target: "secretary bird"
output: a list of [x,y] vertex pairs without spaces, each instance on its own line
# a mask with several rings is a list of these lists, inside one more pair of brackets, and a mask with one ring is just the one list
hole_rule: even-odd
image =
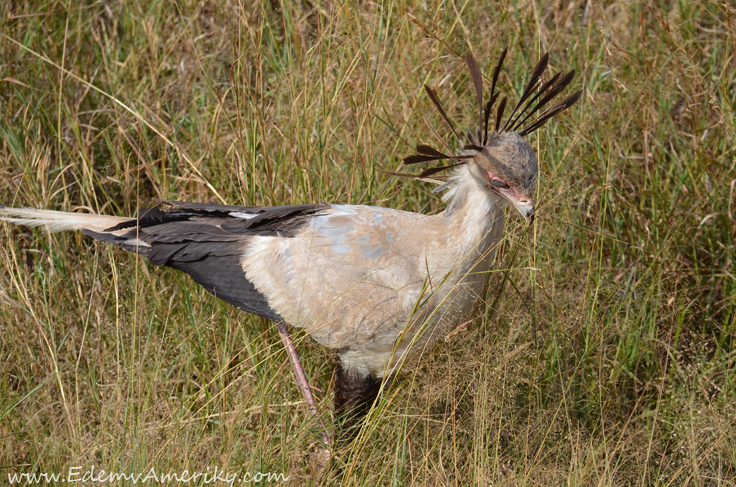
[[[525,124],[572,81],[575,72],[559,73],[542,83],[549,55],[541,57],[510,116],[502,123],[507,97],[499,101],[494,130],[489,131],[490,112],[499,96],[496,85],[506,53],[504,49],[493,72],[490,99],[483,105],[482,75],[472,54],[465,57],[477,96],[479,118],[476,133],[469,133],[461,151],[445,153],[424,145],[417,146],[417,154],[403,159],[406,165],[448,160],[452,164],[428,169],[417,175],[389,173],[395,175],[423,179],[453,167],[455,172],[437,191],[445,189],[446,210],[436,215],[426,215],[382,207],[320,203],[272,207],[233,206],[167,201],[157,207],[139,210],[136,218],[1,207],[0,219],[25,226],[45,226],[49,231],[80,230],[86,235],[147,257],[154,265],[172,267],[186,273],[213,295],[243,310],[275,322],[295,370],[297,382],[313,416],[316,406],[287,327],[299,327],[321,344],[334,350],[337,354],[334,405],[336,414],[345,421],[342,431],[348,438],[377,397],[382,380],[391,375],[399,364],[470,317],[504,231],[504,206],[511,206],[531,221],[534,215],[533,195],[539,170],[535,152],[523,138],[580,99],[580,90]],[[425,91],[459,142],[463,142],[433,89],[425,85]]]

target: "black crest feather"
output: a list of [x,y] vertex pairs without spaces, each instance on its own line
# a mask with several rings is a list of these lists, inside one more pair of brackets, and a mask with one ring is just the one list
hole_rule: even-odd
[[[544,96],[524,118],[518,124],[514,124],[514,128],[511,130],[515,130],[526,122],[526,120],[543,107],[566,87],[571,82],[576,72],[573,70],[556,80],[549,93]],[[544,92],[540,90],[540,95]]]
[[[502,98],[496,110],[495,132],[513,131],[524,137],[541,127],[551,118],[575,104],[581,98],[582,90],[574,93],[552,108],[547,108],[525,127],[521,128],[529,119],[543,108],[570,84],[575,74],[574,69],[565,74],[559,72],[543,83],[542,78],[549,63],[549,54],[545,53],[536,64],[518,102],[502,126],[505,110],[508,100],[507,96]],[[464,151],[481,152],[488,141],[490,116],[495,103],[501,95],[495,90],[508,49],[504,48],[492,74],[490,97],[484,106],[483,99],[483,76],[476,59],[470,52],[466,52],[465,59],[476,93],[479,118],[477,136],[468,131],[469,142],[462,147]],[[444,160],[456,161],[456,163],[426,169],[418,175],[386,171],[382,171],[390,175],[415,179],[421,179],[466,163],[466,160],[474,158],[475,154],[456,155],[444,153],[427,145],[420,144],[416,148],[416,154],[403,159],[404,166]],[[434,105],[457,139],[462,141],[455,127],[450,120],[435,91],[425,84],[425,90]]]
[[466,62],[472,78],[476,92],[479,111],[479,118],[478,137],[479,139],[484,136],[483,129],[484,125],[483,122],[482,77],[476,60],[469,50],[466,55]]
[[500,56],[497,64],[494,70],[491,89],[491,96],[489,101],[486,106],[485,111],[484,137],[482,142],[485,145],[488,139],[488,124],[492,107],[495,102],[498,98],[499,94],[495,92],[497,81],[507,53],[508,47],[505,47]]
[[430,156],[445,157],[445,158],[449,157],[443,153],[427,145],[419,144],[416,148],[417,153],[420,154]]
[[517,123],[520,118],[526,113],[530,106],[553,85],[555,84],[562,74],[560,71],[551,78],[540,87],[538,92],[532,97],[531,97],[527,103],[518,114],[510,124],[509,130],[512,131],[530,117],[534,112],[530,112],[524,118],[521,123]]
[[425,90],[433,103],[436,107],[440,113],[443,118],[449,126],[455,135],[458,140],[461,140],[453,125],[450,120],[445,111],[436,93],[433,89],[426,85],[424,85]]
[[522,130],[519,134],[522,138],[545,124],[548,120],[576,103],[582,94],[582,90],[581,90],[571,95],[559,104],[541,115],[531,124]]
[[507,97],[504,97],[501,101],[498,108],[496,116],[496,122],[495,131],[498,132],[500,128],[501,121],[504,113],[507,102]]
[[508,127],[509,123],[513,118],[519,108],[533,92],[533,91],[537,86],[548,64],[549,54],[546,52],[538,62],[533,71],[530,79],[525,88],[519,101],[513,110],[503,128],[504,132]]

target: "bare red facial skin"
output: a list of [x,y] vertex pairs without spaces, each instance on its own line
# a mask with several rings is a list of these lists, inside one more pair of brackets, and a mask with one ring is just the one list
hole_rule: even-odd
[[518,195],[514,187],[512,186],[506,181],[494,175],[489,171],[485,170],[491,182],[495,181],[499,181],[507,185],[509,187],[505,188],[499,187],[489,183],[489,188],[499,193],[511,201],[514,202],[519,199],[520,195]]
[[[494,175],[489,171],[485,170],[490,180],[491,184],[488,185],[488,188],[496,192],[512,203],[516,205],[520,203],[524,204],[528,204],[527,198],[518,192],[516,188],[504,180]],[[506,188],[499,187],[492,184],[493,181],[499,181],[509,186]]]
[[486,170],[486,172],[491,182],[495,181],[499,181],[503,183],[508,185],[508,183],[502,179],[494,175],[489,171]]

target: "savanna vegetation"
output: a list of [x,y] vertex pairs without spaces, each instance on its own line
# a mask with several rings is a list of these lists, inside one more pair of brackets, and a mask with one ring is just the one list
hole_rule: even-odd
[[[502,1],[498,3],[442,0],[352,1],[10,1],[0,2],[0,202],[9,206],[128,215],[159,198],[265,206],[319,201],[379,205],[420,212],[439,212],[444,206],[430,183],[391,178],[380,170],[396,170],[417,143],[453,142],[421,86],[434,85],[453,119],[468,127],[476,121],[474,92],[462,56],[471,49],[488,77],[502,49],[510,47],[500,86],[515,101],[540,54],[550,51],[550,72],[576,69],[572,89],[585,89],[582,101],[529,138],[541,161],[535,225],[529,226],[513,213],[477,319],[405,367],[385,391],[359,439],[319,481],[312,474],[318,439],[274,327],[213,298],[185,276],[77,234],[54,234],[0,223],[0,484],[13,472],[65,472],[77,465],[118,472],[244,471],[285,473],[292,485],[420,485],[719,486],[736,484],[736,223],[735,190],[736,4],[732,1]],[[298,346],[320,403],[320,420],[331,425],[331,353],[297,332]]]

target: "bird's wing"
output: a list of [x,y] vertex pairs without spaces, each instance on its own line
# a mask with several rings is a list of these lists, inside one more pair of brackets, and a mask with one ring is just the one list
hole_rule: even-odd
[[270,307],[267,300],[246,277],[240,262],[252,237],[291,238],[315,215],[329,207],[325,204],[297,205],[269,207],[230,206],[166,201],[172,208],[156,208],[139,210],[138,218],[124,221],[103,231],[83,228],[83,233],[99,240],[117,244],[128,251],[144,255],[155,265],[172,267],[188,274],[209,292],[243,310],[274,321],[281,320],[281,316]]

